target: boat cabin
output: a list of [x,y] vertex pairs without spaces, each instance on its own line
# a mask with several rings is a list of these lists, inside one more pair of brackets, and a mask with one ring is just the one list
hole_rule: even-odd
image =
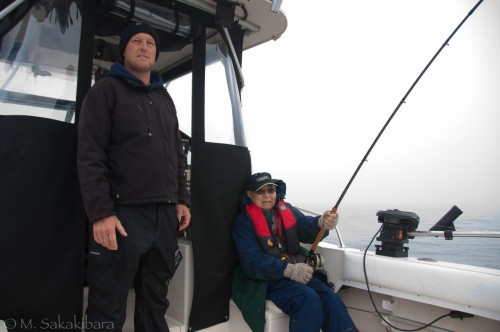
[[[179,120],[183,134],[190,181],[192,224],[188,232],[179,235],[182,241],[189,241],[194,261],[192,306],[189,317],[189,328],[196,331],[228,320],[231,276],[236,260],[231,235],[231,225],[238,210],[238,197],[251,170],[250,154],[246,145],[240,106],[240,92],[244,84],[242,64],[244,50],[280,37],[287,27],[286,17],[279,9],[280,1],[256,0],[246,2],[201,0],[94,0],[8,0],[0,4],[0,239],[2,256],[0,271],[0,319],[10,318],[37,326],[45,322],[80,322],[82,317],[87,223],[80,196],[76,166],[76,139],[79,110],[88,89],[107,72],[118,57],[119,34],[132,21],[143,21],[154,27],[159,35],[161,49],[155,68],[169,87],[181,86],[182,96],[172,96],[188,101],[189,107],[178,107]],[[211,87],[209,96],[206,87]]]

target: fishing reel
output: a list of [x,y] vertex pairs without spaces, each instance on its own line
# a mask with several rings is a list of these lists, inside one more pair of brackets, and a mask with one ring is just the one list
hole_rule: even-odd
[[322,268],[325,266],[324,261],[324,259],[322,255],[318,253],[311,253],[307,256],[306,260],[306,264],[312,267],[313,267],[314,270],[317,270]]

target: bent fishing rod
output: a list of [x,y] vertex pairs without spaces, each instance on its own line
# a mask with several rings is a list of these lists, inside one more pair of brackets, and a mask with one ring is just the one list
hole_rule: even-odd
[[[368,159],[369,155],[389,124],[403,104],[405,103],[407,98],[428,69],[444,48],[449,45],[449,42],[456,33],[474,12],[484,0],[479,0],[473,8],[468,13],[465,17],[445,41],[427,64],[410,87],[397,106],[388,119],[363,157],[334,206],[331,210],[331,213],[336,213],[340,204],[355,178],[363,165]],[[311,257],[314,253],[326,230],[325,226],[323,225],[311,247],[309,253]]]

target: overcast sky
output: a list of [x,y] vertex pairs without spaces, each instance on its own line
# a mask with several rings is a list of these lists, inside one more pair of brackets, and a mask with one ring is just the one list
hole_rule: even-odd
[[[306,7],[302,2],[285,0],[282,7],[288,19],[288,28],[281,38],[245,52],[243,64],[246,85],[243,90],[242,99],[248,144],[252,157],[254,171],[268,171],[275,177],[286,181],[288,189],[288,200],[293,204],[320,211],[333,207],[357,166],[382,127],[427,63],[477,1],[469,0],[319,1],[309,0]],[[445,212],[453,205],[457,205],[467,214],[494,213],[500,209],[500,0],[486,0],[462,27],[425,74],[392,121],[371,153],[339,207],[340,211],[366,205],[384,210],[395,208],[414,212],[433,207]]]

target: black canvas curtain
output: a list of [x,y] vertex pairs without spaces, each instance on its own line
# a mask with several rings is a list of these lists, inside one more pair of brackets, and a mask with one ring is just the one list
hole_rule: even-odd
[[79,331],[81,327],[85,231],[85,220],[80,198],[76,166],[76,125],[47,119],[22,116],[0,116],[0,319],[5,320],[9,331],[42,330],[40,329]]
[[194,260],[194,295],[190,319],[190,330],[198,330],[227,321],[229,317],[229,301],[231,297],[231,290],[232,274],[237,262],[237,255],[232,238],[232,225],[238,212],[239,204],[239,197],[245,186],[246,181],[251,172],[250,157],[248,148],[212,143],[202,143],[193,159],[192,180],[192,205],[191,209],[192,217],[192,237]]

